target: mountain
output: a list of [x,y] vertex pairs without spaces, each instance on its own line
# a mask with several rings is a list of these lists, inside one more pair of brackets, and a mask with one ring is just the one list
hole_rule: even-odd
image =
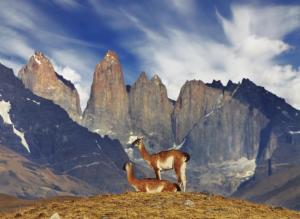
[[96,132],[102,135],[119,136],[119,137],[129,128],[128,97],[124,83],[124,79],[120,62],[117,55],[112,51],[108,51],[102,61],[96,66],[89,100],[83,114],[82,124],[87,127],[92,131]]
[[26,88],[30,89],[33,93],[39,96],[52,101],[60,106],[67,111],[71,118],[75,121],[79,121],[81,114],[80,102],[78,93],[74,85],[69,81],[65,79],[54,70],[53,66],[46,56],[40,52],[35,52],[34,56],[31,56],[27,64],[19,71],[18,76],[22,81]]
[[161,149],[162,147],[167,148],[174,143],[174,139],[172,130],[171,115],[173,107],[173,103],[168,99],[166,87],[165,86],[157,75],[155,75],[149,80],[143,71],[138,79],[133,85],[130,89],[129,94],[129,108],[130,116],[132,127],[132,133],[135,135],[142,135],[149,139],[154,147],[160,145],[162,145],[155,150]]
[[197,183],[196,189],[206,190],[228,195],[235,191],[241,182],[252,176],[255,170],[255,161],[259,149],[260,135],[260,131],[267,125],[267,118],[258,110],[240,102],[234,96],[238,90],[238,87],[233,90],[222,88],[222,89],[207,85],[200,81],[188,81],[183,87],[176,102],[173,116],[179,142],[183,142],[181,148],[191,154],[191,165],[189,177],[191,181]]
[[[153,153],[168,149],[178,149],[188,152],[191,156],[187,171],[189,191],[204,191],[213,192],[229,196],[234,195],[258,201],[267,201],[272,198],[271,194],[277,194],[276,187],[271,186],[268,194],[262,199],[257,198],[255,191],[265,192],[261,183],[266,182],[274,175],[278,176],[290,169],[299,169],[300,159],[300,112],[280,98],[254,83],[248,79],[244,79],[239,83],[228,82],[225,87],[220,81],[205,83],[199,80],[188,81],[182,86],[179,96],[175,101],[168,98],[166,86],[156,74],[149,80],[146,73],[142,73],[133,85],[125,86],[121,63],[115,52],[108,51],[101,62],[96,66],[89,100],[87,106],[79,123],[93,132],[119,139],[130,159],[137,163],[141,173],[148,176],[152,176],[153,172],[141,158],[138,151],[129,147],[131,142],[138,136],[143,135],[149,152]],[[175,180],[173,172],[162,173],[164,178]],[[281,203],[285,206],[291,207],[289,200],[298,200],[296,195]],[[295,174],[285,175],[285,182],[292,180]],[[16,148],[19,141],[14,137],[10,137]],[[290,187],[288,183],[281,191],[289,191]],[[108,152],[111,157],[114,153]],[[113,147],[108,147],[108,151]],[[22,150],[26,152],[26,147]]]
[[[142,73],[136,82],[127,88],[129,99],[129,111],[131,124],[130,133],[126,130],[120,138],[124,139],[124,135],[128,135],[128,142],[122,141],[128,153],[133,160],[141,165],[140,155],[131,149],[126,148],[126,144],[130,143],[130,139],[137,135],[142,135],[146,137],[148,150],[152,152],[156,152],[170,148],[176,148],[189,152],[191,156],[188,172],[189,186],[191,190],[196,191],[202,190],[230,195],[241,189],[244,183],[253,178],[258,182],[266,177],[270,172],[275,173],[283,168],[299,167],[299,132],[300,128],[299,111],[292,107],[283,100],[247,79],[238,84],[229,81],[225,87],[220,81],[214,81],[210,84],[206,84],[201,81],[194,80],[186,82],[181,89],[179,96],[175,102],[168,99],[166,89],[158,76],[148,79],[145,73]],[[168,174],[164,177],[173,177]]]
[[[247,218],[251,219],[260,218],[272,219],[277,218],[300,218],[300,212],[288,210],[283,208],[251,203],[252,202],[226,198],[220,196],[201,193],[161,193],[155,194],[135,193],[129,192],[121,195],[103,195],[83,198],[67,197],[60,197],[36,201],[31,202],[0,195],[0,204],[1,202],[0,214],[1,218],[5,219],[12,218],[22,218],[26,219],[37,218],[63,218],[155,218],[218,218],[222,219],[227,218]],[[1,199],[7,200],[2,204]]]
[[[91,187],[96,187],[98,191],[113,192],[120,192],[127,188],[127,182],[121,167],[128,159],[118,140],[113,140],[107,137],[102,137],[89,131],[72,120],[63,109],[51,101],[35,95],[29,90],[25,88],[21,81],[13,75],[13,71],[0,64],[0,144],[12,150],[37,165],[44,168],[49,168],[53,173],[62,177],[66,175],[72,178],[77,178],[77,181],[83,181]],[[25,183],[24,188],[27,186],[27,179],[21,181]],[[40,168],[34,168],[29,165],[27,169],[33,168],[37,170]],[[64,188],[63,185],[56,185],[60,188]],[[77,194],[77,191],[72,191],[72,194]],[[45,181],[45,187],[49,184]],[[27,196],[35,196],[34,193]],[[89,193],[93,193],[92,189]]]

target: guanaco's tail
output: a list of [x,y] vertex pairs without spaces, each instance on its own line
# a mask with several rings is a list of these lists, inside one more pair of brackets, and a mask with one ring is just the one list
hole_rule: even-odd
[[184,152],[183,153],[186,158],[185,162],[188,162],[190,159],[190,155],[188,153]]

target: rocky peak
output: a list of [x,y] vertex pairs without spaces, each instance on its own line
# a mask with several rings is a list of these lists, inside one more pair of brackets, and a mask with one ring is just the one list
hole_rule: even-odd
[[156,73],[152,78],[151,81],[152,82],[156,85],[161,85],[162,83],[161,79],[160,78]]
[[173,142],[173,138],[171,120],[171,115],[173,108],[173,104],[169,101],[166,88],[162,83],[159,77],[156,75],[150,80],[147,79],[146,73],[142,72],[138,79],[134,84],[131,89],[130,94],[130,116],[131,118],[133,131],[138,135],[142,134],[150,140],[153,146],[157,146],[164,147],[170,147]]
[[67,111],[72,119],[78,122],[81,114],[80,102],[78,93],[74,85],[69,81],[65,79],[60,74],[56,73],[53,66],[49,60],[43,53],[39,52],[35,52],[30,58],[27,64],[19,71],[18,76],[22,81],[25,87],[29,89],[37,95],[53,101]]
[[224,89],[224,87],[221,81],[219,80],[213,80],[213,82],[212,83],[208,83],[205,85],[215,88],[220,89]]
[[135,83],[140,84],[138,83],[143,83],[141,84],[145,83],[149,82],[149,81],[145,72],[141,72],[141,73],[138,79]]
[[108,50],[104,57],[104,60],[107,61],[113,62],[114,61],[118,61],[119,62],[118,56],[117,55],[114,51]]
[[101,134],[106,134],[113,136],[118,133],[121,133],[127,130],[129,124],[128,115],[128,98],[126,88],[124,82],[124,78],[120,62],[116,53],[109,50],[104,57],[96,67],[92,84],[90,97],[86,108],[84,112],[82,124],[90,129],[90,130],[95,131]]

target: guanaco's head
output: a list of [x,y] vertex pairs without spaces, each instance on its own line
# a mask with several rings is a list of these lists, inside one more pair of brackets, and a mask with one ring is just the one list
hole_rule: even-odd
[[130,162],[126,162],[123,167],[124,172],[125,171],[128,171],[132,169],[133,164]]
[[140,148],[142,146],[144,138],[143,137],[139,137],[141,138],[138,138],[133,142],[132,143],[133,146]]

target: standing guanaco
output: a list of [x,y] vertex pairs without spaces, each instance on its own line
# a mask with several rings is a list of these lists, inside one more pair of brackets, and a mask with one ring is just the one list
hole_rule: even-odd
[[162,151],[158,153],[154,154],[149,154],[145,148],[144,144],[143,137],[140,138],[138,138],[131,144],[137,147],[139,147],[138,148],[144,160],[154,169],[156,176],[157,179],[161,179],[161,176],[160,171],[174,169],[177,177],[177,179],[182,191],[185,191],[186,187],[186,173],[185,175],[186,168],[186,164],[189,160],[191,156],[187,153],[178,150],[174,150]]
[[166,180],[150,179],[149,178],[143,179],[139,179],[135,178],[133,171],[133,165],[131,162],[127,162],[126,164],[125,162],[123,169],[126,170],[127,174],[127,178],[129,183],[136,191],[141,192],[151,193],[168,192],[175,192],[180,191],[180,188],[176,183],[172,183]]

